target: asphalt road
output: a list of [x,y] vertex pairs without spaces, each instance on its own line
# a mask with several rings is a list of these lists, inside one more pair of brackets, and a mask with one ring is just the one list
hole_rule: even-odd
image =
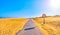
[[30,19],[25,25],[23,29],[21,31],[17,32],[17,34],[15,35],[43,35],[43,33],[35,26],[34,22]]

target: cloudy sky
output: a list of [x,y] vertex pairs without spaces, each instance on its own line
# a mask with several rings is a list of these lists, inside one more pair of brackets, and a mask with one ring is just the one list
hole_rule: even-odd
[[23,18],[27,18],[38,17],[42,15],[44,13],[49,16],[58,15],[60,15],[60,0],[0,0],[0,17],[10,17]]

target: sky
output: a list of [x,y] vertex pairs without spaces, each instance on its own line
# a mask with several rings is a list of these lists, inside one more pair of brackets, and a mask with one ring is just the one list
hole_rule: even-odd
[[37,17],[41,17],[41,16],[44,12],[47,16],[60,15],[60,0],[0,0],[0,17],[8,17],[21,18],[30,18]]

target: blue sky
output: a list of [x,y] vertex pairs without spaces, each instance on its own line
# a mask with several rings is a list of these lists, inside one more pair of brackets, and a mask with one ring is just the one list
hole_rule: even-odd
[[[49,5],[53,2],[50,2],[53,0],[49,1],[51,0],[0,0],[0,17],[11,17],[22,18],[26,18],[39,17],[40,16],[44,13],[47,15],[52,15],[50,16],[54,15],[58,15],[56,14],[60,15],[60,6],[59,5],[54,7],[54,5],[52,6],[51,4],[51,6]],[[58,4],[57,1],[56,3]],[[58,0],[58,1],[59,1],[60,0]],[[58,8],[58,6],[59,6],[59,7]]]

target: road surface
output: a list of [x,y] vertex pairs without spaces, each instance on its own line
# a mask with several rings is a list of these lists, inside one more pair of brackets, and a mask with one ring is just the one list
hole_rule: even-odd
[[18,34],[15,35],[43,35],[43,33],[37,28],[31,18],[30,20],[29,18],[28,22],[27,22],[22,30],[16,33]]

